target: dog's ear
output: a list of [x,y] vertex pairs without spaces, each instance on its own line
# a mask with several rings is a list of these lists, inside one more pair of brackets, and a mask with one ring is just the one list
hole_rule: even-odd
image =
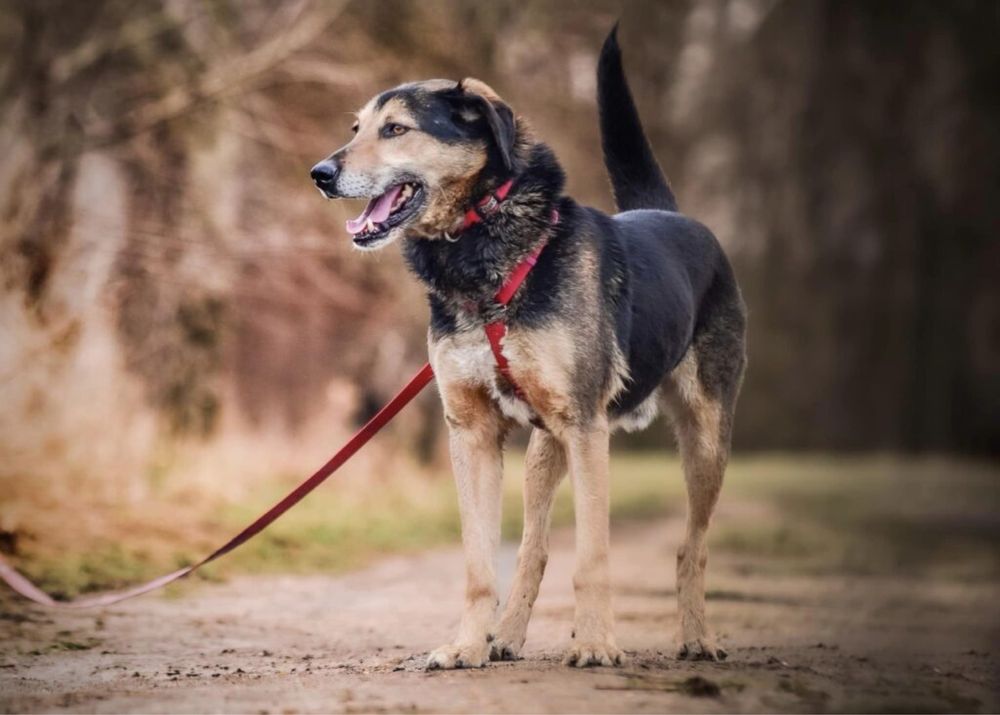
[[472,78],[466,78],[459,82],[456,89],[463,106],[462,115],[470,111],[485,119],[500,153],[505,167],[509,172],[513,166],[513,152],[516,134],[516,125],[513,111],[499,96],[494,90],[482,81]]

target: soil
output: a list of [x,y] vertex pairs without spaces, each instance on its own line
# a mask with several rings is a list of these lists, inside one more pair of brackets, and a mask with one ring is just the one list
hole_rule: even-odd
[[[148,596],[98,612],[51,612],[3,596],[0,602],[0,710],[10,712],[459,712],[992,711],[999,709],[997,584],[887,577],[806,575],[722,555],[711,561],[709,614],[730,657],[722,664],[681,662],[674,659],[676,618],[672,567],[682,523],[676,517],[662,522],[615,525],[613,563],[618,640],[631,658],[623,668],[572,669],[558,662],[570,636],[572,612],[572,533],[554,533],[552,554],[522,660],[474,670],[424,672],[426,652],[446,642],[456,629],[463,587],[463,563],[458,548],[385,559],[362,571],[340,576],[241,576],[222,584],[192,583],[178,594]],[[510,583],[517,548],[507,544],[500,557],[501,583]]]

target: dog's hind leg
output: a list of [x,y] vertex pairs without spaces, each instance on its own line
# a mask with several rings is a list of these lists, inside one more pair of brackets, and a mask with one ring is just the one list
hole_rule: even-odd
[[744,320],[740,302],[719,310],[715,321],[698,336],[680,364],[671,372],[663,386],[664,407],[673,424],[682,460],[688,496],[687,534],[677,553],[677,590],[681,640],[679,658],[719,660],[726,657],[726,652],[717,646],[706,621],[705,604],[705,572],[708,555],[706,539],[711,517],[719,496],[729,455],[733,413],[745,363],[743,340]]
[[497,660],[512,660],[517,657],[524,643],[527,627],[547,562],[548,536],[552,506],[556,489],[566,472],[567,462],[564,448],[548,431],[537,428],[532,432],[527,452],[524,491],[524,524],[516,572],[491,651],[491,658]]
[[706,394],[697,376],[698,366],[693,347],[671,375],[664,389],[664,401],[673,423],[682,460],[688,496],[688,509],[686,535],[677,553],[677,592],[681,639],[679,657],[716,660],[726,657],[726,653],[716,645],[706,621],[705,606],[705,572],[708,555],[706,540],[710,519],[720,493],[728,451],[721,439],[722,409],[720,403]]
[[458,635],[453,643],[439,648],[431,653],[427,662],[427,669],[482,667],[486,662],[490,651],[489,634],[494,624],[498,604],[496,586],[495,561],[500,535],[502,471],[502,445],[507,425],[494,408],[485,392],[472,388],[441,384],[449,427],[451,455],[459,504],[466,565],[466,587],[465,602]]

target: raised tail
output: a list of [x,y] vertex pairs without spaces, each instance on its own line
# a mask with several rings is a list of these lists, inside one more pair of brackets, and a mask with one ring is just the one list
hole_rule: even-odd
[[620,210],[651,209],[677,210],[676,199],[654,155],[645,134],[624,73],[617,36],[617,22],[604,42],[599,60],[597,73],[598,101],[602,146],[605,164],[609,174],[616,205]]

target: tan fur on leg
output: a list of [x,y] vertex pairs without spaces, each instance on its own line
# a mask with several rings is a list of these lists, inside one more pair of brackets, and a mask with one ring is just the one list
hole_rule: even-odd
[[723,411],[719,402],[707,395],[698,377],[697,359],[692,349],[672,374],[665,385],[664,394],[667,410],[673,421],[682,460],[688,494],[688,512],[686,537],[677,554],[677,589],[681,639],[679,658],[720,660],[726,657],[726,652],[717,646],[706,621],[705,606],[705,572],[708,555],[706,538],[711,516],[719,496],[728,455],[728,440],[724,434]]
[[564,447],[546,430],[534,429],[531,435],[526,458],[526,473],[524,491],[524,525],[516,573],[491,652],[491,659],[513,660],[517,657],[524,643],[527,627],[547,562],[548,540],[552,504],[557,487],[566,472],[567,464]]
[[467,579],[465,603],[458,635],[453,643],[437,649],[430,654],[427,664],[428,669],[443,668],[481,667],[488,660],[489,648],[488,635],[493,625],[498,604],[496,588],[495,561],[500,535],[502,468],[502,442],[505,431],[505,424],[486,394],[485,388],[446,383],[441,386],[449,425],[451,455],[460,510]]
[[610,587],[609,560],[610,536],[609,511],[609,430],[606,418],[599,416],[586,426],[568,426],[564,432],[570,472],[573,481],[576,524],[576,569],[574,577],[576,604],[574,642],[564,658],[564,663],[580,667],[595,665],[613,665],[621,662],[622,654],[615,643]]

